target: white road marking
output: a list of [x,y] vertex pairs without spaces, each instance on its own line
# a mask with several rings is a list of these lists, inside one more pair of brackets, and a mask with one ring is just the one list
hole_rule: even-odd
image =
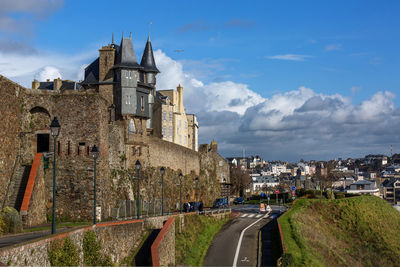
[[262,215],[263,214],[259,214],[254,217],[259,218],[262,216]]
[[254,217],[255,214],[250,214],[249,213],[248,218],[250,218]]
[[245,217],[249,214],[244,214],[239,217]]
[[242,231],[240,235],[240,236],[237,247],[233,263],[233,267],[235,267],[237,266],[237,262],[240,250],[241,243],[244,235],[244,232],[249,228],[264,218],[270,214],[268,212],[265,216],[257,220],[248,226],[244,229]]
[[263,217],[263,218],[267,218],[269,215],[269,213],[268,213],[264,216]]

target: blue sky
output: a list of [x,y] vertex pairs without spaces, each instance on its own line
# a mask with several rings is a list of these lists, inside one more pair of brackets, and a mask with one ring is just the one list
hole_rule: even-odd
[[[398,51],[400,44],[400,2],[396,1],[329,1],[69,1],[53,0],[11,1],[5,0],[0,15],[0,64],[0,73],[27,86],[47,65],[56,68],[65,79],[77,79],[79,70],[96,57],[98,49],[111,41],[112,31],[118,43],[124,30],[126,36],[132,31],[136,53],[139,61],[148,33],[151,21],[151,39],[161,64],[170,77],[160,76],[160,86],[173,86],[172,82],[182,82],[177,77],[188,77],[186,104],[187,111],[199,113],[200,126],[204,125],[199,141],[208,142],[211,137],[217,139],[224,155],[239,154],[243,147],[251,153],[264,155],[267,159],[331,158],[335,157],[358,156],[370,153],[387,153],[389,144],[400,149],[399,139],[394,135],[385,136],[383,141],[376,136],[365,136],[364,143],[350,146],[360,139],[352,140],[344,147],[337,148],[342,136],[331,131],[339,126],[332,125],[326,132],[332,146],[303,155],[300,151],[292,152],[293,147],[303,152],[310,145],[298,146],[293,144],[303,143],[307,134],[300,132],[289,136],[286,124],[297,111],[293,110],[287,114],[285,110],[302,107],[310,98],[321,96],[322,100],[331,99],[340,99],[329,115],[311,114],[315,120],[337,120],[336,114],[347,112],[348,120],[340,117],[340,130],[349,131],[350,117],[363,124],[359,126],[365,129],[378,120],[385,127],[397,126],[400,100],[399,70],[400,58]],[[229,86],[241,88],[236,93],[243,98],[232,96],[232,101],[224,106],[208,101],[197,107],[194,96]],[[378,103],[375,95],[392,109],[382,113],[378,108],[368,119],[356,117],[364,103]],[[282,144],[283,151],[277,146],[273,152],[256,144],[272,145],[267,142],[278,131],[282,139],[291,141],[291,146]],[[232,115],[237,125],[223,125],[219,119]],[[215,125],[210,125],[207,119],[211,110],[223,117],[215,119]],[[270,110],[262,105],[275,106],[282,116],[272,118]],[[238,135],[221,134],[218,126],[238,131]],[[300,103],[291,103],[291,92],[299,92],[298,99],[305,99]],[[166,70],[172,66],[167,64],[180,64],[175,76]],[[244,121],[251,114],[262,121],[248,125],[248,120]],[[325,141],[321,138],[319,143],[312,146],[323,147]],[[233,102],[244,104],[236,109],[231,106]],[[230,93],[229,89],[222,89],[217,95]],[[282,104],[270,103],[271,99],[280,99]],[[279,120],[279,126],[270,124],[275,120]],[[300,91],[301,86],[313,91]],[[301,114],[303,121],[311,119]],[[300,129],[291,124],[294,132]]]

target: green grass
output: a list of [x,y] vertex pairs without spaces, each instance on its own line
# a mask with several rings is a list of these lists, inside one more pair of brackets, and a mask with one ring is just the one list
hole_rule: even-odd
[[383,200],[373,196],[362,196],[343,199],[331,200],[298,199],[295,205],[285,214],[278,219],[282,229],[287,254],[291,254],[290,266],[400,266],[400,213]]
[[207,251],[216,233],[218,233],[223,225],[229,220],[229,217],[225,217],[224,219],[218,220],[212,217],[200,215],[192,215],[188,216],[185,216],[185,227],[181,234],[178,232],[178,222],[176,226],[176,239],[175,243],[176,247],[176,264],[180,265],[201,266]]
[[[57,229],[62,228],[68,228],[80,226],[91,225],[91,223],[87,222],[65,222],[61,223],[56,223]],[[44,226],[29,228],[24,229],[24,232],[33,232],[38,231],[51,230],[51,225],[47,225],[49,226]]]

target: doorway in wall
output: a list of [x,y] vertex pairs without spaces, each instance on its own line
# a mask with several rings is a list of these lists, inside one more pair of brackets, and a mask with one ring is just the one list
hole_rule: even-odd
[[45,152],[49,152],[49,134],[37,134],[37,153]]

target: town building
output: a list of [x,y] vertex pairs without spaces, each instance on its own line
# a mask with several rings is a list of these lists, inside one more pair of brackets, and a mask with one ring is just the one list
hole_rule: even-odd
[[400,203],[400,178],[391,178],[393,179],[389,179],[385,180],[382,184],[383,192],[383,198],[393,205],[399,205]]
[[159,136],[164,140],[175,143],[188,148],[198,151],[198,125],[196,116],[193,114],[186,114],[186,112],[183,103],[183,87],[179,84],[177,88],[178,89],[162,90],[157,91],[157,96],[154,108],[154,130],[155,135]]

